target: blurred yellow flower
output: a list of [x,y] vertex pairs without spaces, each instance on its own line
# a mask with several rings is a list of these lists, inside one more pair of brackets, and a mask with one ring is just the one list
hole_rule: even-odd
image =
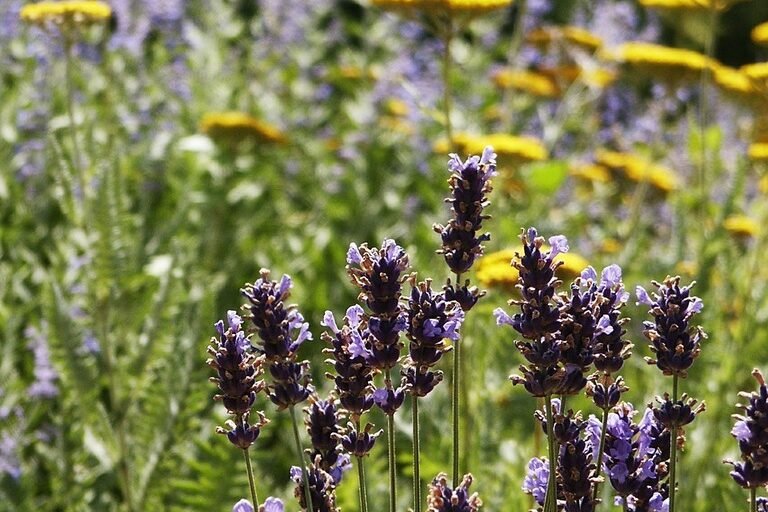
[[80,1],[63,1],[59,2],[47,1],[24,5],[19,13],[22,21],[46,28],[52,24],[63,29],[67,29],[107,22],[113,12],[108,4],[97,0],[84,0]]
[[717,63],[713,68],[713,81],[723,92],[730,93],[745,98],[752,98],[760,93],[748,75],[741,70],[728,67]]
[[481,154],[484,148],[488,146],[492,146],[499,157],[500,163],[509,163],[509,160],[513,160],[517,163],[523,162],[543,160],[547,158],[547,152],[541,141],[535,137],[525,136],[518,136],[500,133],[481,136],[473,136],[465,138],[463,144],[465,151],[470,154]]
[[654,8],[674,10],[680,9],[685,10],[699,10],[706,11],[713,7],[717,10],[723,10],[730,6],[735,1],[731,0],[639,0],[640,4],[648,8]]
[[692,72],[697,76],[703,71],[714,67],[715,61],[703,54],[690,50],[670,47],[644,42],[628,42],[609,52],[604,53],[606,58],[627,64],[633,67],[646,70],[655,76],[663,75],[667,78],[676,79],[684,78]]
[[593,183],[609,183],[611,180],[610,171],[604,166],[592,163],[587,163],[585,164],[579,164],[570,167],[570,174],[575,177]]
[[768,142],[758,142],[750,144],[748,151],[749,160],[763,162],[768,161]]
[[205,114],[200,123],[200,131],[215,140],[227,143],[238,143],[248,141],[275,143],[286,143],[286,136],[278,129],[243,112],[229,111],[227,112],[214,112]]
[[647,182],[655,189],[663,193],[671,192],[679,188],[679,182],[677,177],[672,170],[660,165],[655,164],[637,155],[629,153],[622,153],[600,149],[595,152],[595,161],[599,164],[611,169],[621,170],[629,180],[639,183],[642,182]]
[[741,67],[740,70],[744,73],[750,78],[757,81],[763,81],[768,79],[768,62],[761,62],[759,63],[749,64]]
[[505,68],[493,74],[492,79],[495,85],[502,89],[514,89],[526,92],[532,95],[547,98],[557,97],[560,92],[555,82],[549,77],[545,75],[534,71]]
[[564,43],[582,48],[588,51],[593,52],[602,46],[602,39],[598,36],[581,27],[575,26],[551,26],[549,27],[540,27],[529,32],[526,36],[526,41],[533,45],[545,46],[557,42]]
[[[505,249],[485,255],[478,261],[476,275],[479,282],[484,287],[501,289],[507,291],[514,291],[519,279],[519,271],[512,265],[512,261],[515,257],[516,249]],[[557,254],[556,261],[562,261],[556,272],[556,276],[562,280],[572,280],[579,276],[588,265],[587,260],[578,254],[568,252]],[[550,249],[545,246],[541,249],[546,252]]]
[[480,14],[507,6],[511,4],[513,0],[372,0],[373,5],[386,9],[398,11],[421,11],[428,14],[432,12],[445,12],[455,14]]
[[741,238],[747,238],[756,236],[759,231],[759,226],[757,222],[751,218],[744,215],[733,215],[724,220],[724,228],[733,236]]
[[492,146],[499,157],[499,165],[506,165],[547,159],[547,152],[541,141],[535,137],[525,136],[518,136],[500,133],[484,135],[471,135],[464,133],[456,133],[453,138],[453,145],[446,139],[440,139],[434,144],[433,149],[436,153],[444,153],[452,151],[458,148],[462,153],[480,155],[486,146]]
[[768,45],[768,21],[757,26],[752,30],[751,35],[752,40],[756,43],[762,45]]

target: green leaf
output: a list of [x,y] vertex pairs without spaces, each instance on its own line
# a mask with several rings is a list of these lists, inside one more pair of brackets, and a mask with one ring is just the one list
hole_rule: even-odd
[[543,162],[530,164],[522,169],[523,178],[525,183],[530,190],[537,193],[550,194],[558,190],[565,180],[568,173],[568,166],[567,162],[560,160],[551,160]]

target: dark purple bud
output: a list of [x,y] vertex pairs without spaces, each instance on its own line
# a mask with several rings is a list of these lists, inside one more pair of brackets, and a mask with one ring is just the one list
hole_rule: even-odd
[[427,396],[443,379],[443,373],[440,371],[433,372],[426,367],[417,368],[409,365],[404,371],[403,375],[409,390],[414,396],[421,397]]
[[428,495],[428,512],[477,512],[481,506],[482,502],[477,493],[469,495],[469,489],[473,481],[472,475],[468,474],[464,476],[460,484],[454,489],[450,487],[446,474],[440,473],[435,478],[429,486]]
[[237,423],[232,420],[228,420],[225,424],[225,428],[221,427],[217,427],[216,432],[222,434],[226,435],[231,443],[241,449],[247,449],[256,441],[260,434],[260,429],[270,421],[265,418],[262,412],[257,412],[260,420],[254,425],[249,424],[249,413],[242,414]]
[[362,432],[357,431],[356,427],[350,422],[346,433],[339,438],[343,449],[351,455],[358,457],[363,457],[367,455],[373,447],[377,438],[380,436],[383,430],[372,433],[373,425],[369,423],[365,426]]
[[682,395],[680,400],[675,401],[671,400],[670,395],[666,393],[661,397],[655,398],[660,405],[652,410],[656,420],[669,430],[675,432],[680,428],[692,422],[696,416],[705,410],[705,403],[703,402],[697,405],[697,400],[690,398],[685,394]]
[[376,405],[387,415],[393,415],[403,404],[405,396],[405,390],[402,386],[395,389],[391,387],[382,388],[376,389],[373,394],[373,398]]

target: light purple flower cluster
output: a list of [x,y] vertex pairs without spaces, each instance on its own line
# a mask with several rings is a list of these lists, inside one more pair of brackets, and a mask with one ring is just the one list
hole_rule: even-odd
[[653,409],[647,408],[639,424],[634,423],[632,419],[636,412],[630,403],[620,403],[608,417],[605,440],[604,470],[619,499],[626,501],[629,510],[663,512],[668,502],[668,487],[665,481],[667,476],[670,456],[670,432],[655,420]]
[[614,264],[604,269],[599,280],[594,269],[589,266],[571,286],[570,296],[556,294],[561,283],[554,274],[561,263],[556,260],[557,255],[569,251],[567,239],[562,236],[554,236],[549,239],[551,250],[543,251],[544,240],[533,227],[522,234],[524,253],[518,254],[512,264],[519,272],[521,299],[509,301],[521,310],[512,317],[499,307],[494,312],[498,325],[509,324],[526,339],[515,342],[517,347],[529,363],[520,367],[522,374],[510,377],[514,384],[522,384],[532,396],[565,395],[576,394],[587,385],[586,374],[593,363],[603,376],[598,379],[602,388],[598,393],[615,397],[619,387],[608,388],[614,383],[609,374],[619,370],[630,353],[631,346],[623,337],[626,332],[621,326],[627,321],[621,318],[620,311],[628,297],[621,280],[621,268]]
[[234,420],[228,420],[224,427],[217,427],[217,433],[226,434],[231,443],[240,448],[246,450],[254,443],[260,434],[260,430],[268,421],[261,412],[257,412],[259,419],[254,425],[248,421],[257,395],[264,387],[264,382],[258,379],[263,372],[263,359],[255,356],[251,351],[251,345],[242,328],[242,319],[233,311],[229,311],[227,315],[228,326],[225,330],[224,322],[220,320],[215,325],[218,336],[212,338],[208,351],[210,357],[206,363],[217,371],[217,376],[210,379],[218,385],[220,393],[213,398],[222,401],[228,413],[234,416]]
[[273,381],[268,385],[269,397],[281,410],[305,401],[313,390],[308,361],[296,362],[297,351],[302,343],[312,339],[307,323],[294,305],[286,305],[285,301],[289,296],[292,282],[289,276],[283,275],[279,283],[269,280],[269,270],[261,269],[261,278],[252,284],[246,284],[241,293],[250,302],[243,307],[250,313],[248,317],[254,326],[259,339],[256,350],[263,355],[268,366]]
[[477,493],[470,494],[469,489],[473,481],[472,475],[468,474],[464,476],[461,482],[456,488],[452,488],[449,483],[446,474],[440,473],[434,479],[429,487],[428,496],[428,512],[476,512],[481,507],[482,503]]
[[768,485],[768,388],[762,373],[755,368],[752,373],[760,386],[757,392],[747,393],[740,393],[740,396],[747,399],[747,403],[739,406],[745,412],[740,415],[735,415],[736,421],[730,433],[738,440],[742,460],[737,462],[729,461],[733,468],[730,474],[739,485],[744,488],[756,489]]
[[464,320],[464,311],[458,302],[446,300],[444,291],[435,293],[431,288],[431,282],[428,280],[413,286],[407,309],[408,323],[406,334],[410,341],[408,358],[405,365],[404,376],[411,393],[419,397],[427,396],[442,379],[442,372],[430,370],[441,360],[442,354],[451,349],[445,340],[459,341],[459,329]]
[[[27,345],[34,355],[34,373],[35,381],[28,387],[28,394],[32,397],[44,399],[55,398],[59,393],[56,383],[59,377],[58,373],[51,364],[48,343],[48,341],[43,331],[34,326],[30,326],[24,331],[28,341]],[[46,329],[45,324],[42,329]]]

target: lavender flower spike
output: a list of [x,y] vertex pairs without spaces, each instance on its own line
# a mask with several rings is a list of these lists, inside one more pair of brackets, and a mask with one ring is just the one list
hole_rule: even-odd
[[486,197],[492,190],[491,180],[496,174],[496,156],[491,147],[486,147],[481,157],[471,156],[464,163],[456,154],[451,154],[448,166],[451,173],[449,180],[452,195],[444,200],[451,205],[452,217],[446,225],[435,224],[433,228],[442,238],[442,247],[438,252],[444,255],[445,260],[452,272],[461,274],[469,270],[477,257],[483,254],[483,243],[491,238],[488,233],[478,234],[482,228],[482,222],[490,217],[482,211],[490,204]]

